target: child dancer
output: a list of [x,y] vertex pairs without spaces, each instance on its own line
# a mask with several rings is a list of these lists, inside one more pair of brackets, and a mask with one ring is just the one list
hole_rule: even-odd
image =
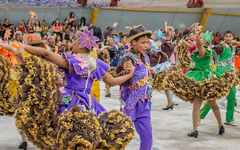
[[191,59],[190,68],[188,71],[188,73],[183,76],[180,72],[173,71],[167,75],[164,79],[164,87],[169,89],[173,91],[175,95],[176,95],[185,100],[193,102],[193,109],[192,113],[193,121],[193,127],[192,132],[189,133],[188,136],[198,138],[198,132],[197,128],[199,115],[199,112],[201,105],[203,99],[207,99],[211,107],[218,122],[219,128],[219,134],[224,134],[225,130],[222,124],[221,118],[220,111],[215,100],[227,94],[233,87],[237,85],[238,80],[234,73],[224,73],[221,78],[216,78],[222,76],[217,72],[213,72],[210,67],[210,63],[211,59],[215,56],[215,52],[208,49],[209,43],[211,43],[212,38],[209,32],[205,33],[203,37],[205,39],[200,39],[200,33],[201,29],[198,25],[195,29],[196,37],[196,45],[198,49],[191,54]]
[[[21,45],[17,51],[13,50],[17,56],[25,61],[22,66],[23,70],[21,85],[22,89],[20,97],[22,107],[17,110],[17,117],[16,126],[28,136],[29,140],[35,144],[41,149],[59,149],[55,147],[62,149],[71,149],[79,147],[86,147],[86,149],[95,149],[99,140],[100,129],[99,125],[100,124],[103,132],[101,136],[104,143],[103,147],[115,147],[124,148],[134,136],[134,132],[129,125],[130,117],[128,120],[118,112],[110,112],[119,119],[118,116],[125,122],[124,130],[115,133],[110,130],[119,128],[118,122],[116,122],[116,126],[110,127],[111,129],[105,127],[106,119],[110,113],[102,111],[106,110],[98,103],[95,98],[91,97],[91,85],[94,79],[99,80],[103,78],[104,81],[113,86],[114,85],[120,84],[132,77],[134,70],[134,68],[129,61],[124,64],[125,68],[129,73],[122,77],[114,78],[108,73],[109,65],[99,60],[94,58],[89,54],[92,48],[96,46],[95,42],[99,40],[97,37],[93,36],[93,30],[85,29],[84,33],[79,33],[80,37],[73,45],[73,55],[65,54],[59,55],[42,48],[25,45]],[[64,69],[68,79],[66,88],[60,88],[63,98],[61,103],[58,99],[58,90],[55,82],[56,80],[56,70],[53,64],[45,60],[35,56],[24,60],[23,53],[25,50],[31,54],[41,56],[55,63]],[[98,118],[99,119],[99,123],[96,122],[96,117],[90,115],[86,118],[79,113],[83,107],[74,107],[77,105],[83,106],[88,110],[95,112],[96,116],[102,113]],[[114,134],[114,142],[107,138],[104,132],[110,132]],[[130,129],[132,133],[126,134],[127,136],[122,132],[129,131],[128,129]],[[81,123],[81,127],[73,125],[76,122]],[[70,119],[75,122],[69,126]],[[116,137],[120,143],[114,143]],[[33,72],[38,68],[39,66],[39,71]],[[28,97],[35,95],[32,99]],[[28,119],[28,123],[24,121]],[[125,138],[128,138],[127,142]],[[36,81],[37,79],[40,83]]]
[[151,91],[150,86],[152,81],[151,76],[151,70],[150,72],[151,67],[163,62],[167,61],[173,52],[175,46],[171,44],[170,39],[171,38],[169,32],[166,32],[166,36],[167,40],[162,43],[160,52],[151,51],[147,51],[149,44],[149,40],[151,36],[152,32],[147,30],[144,26],[140,25],[138,26],[134,26],[129,32],[129,37],[127,41],[133,45],[130,52],[126,53],[125,55],[117,67],[116,71],[119,76],[127,73],[128,71],[124,69],[124,65],[123,64],[129,61],[134,65],[136,69],[135,69],[133,77],[122,85],[121,93],[121,97],[122,103],[126,103],[122,111],[127,115],[131,117],[137,131],[140,136],[141,142],[140,146],[140,150],[151,150],[152,142],[152,128],[151,121],[150,108],[149,104],[151,96]]
[[[234,56],[236,49],[234,45],[232,44],[239,44],[239,42],[234,41],[234,36],[232,32],[231,31],[227,31],[224,35],[224,40],[226,41],[221,44],[216,45],[212,48],[218,55],[219,53],[219,58],[217,62],[217,67],[216,71],[222,74],[225,72],[229,72],[233,71],[234,67],[233,69],[232,65],[234,61]],[[234,126],[238,125],[234,122],[234,110],[236,95],[236,88],[233,88],[231,92],[227,95],[227,103],[226,120],[225,124],[228,125]],[[206,102],[202,109],[200,111],[200,119],[202,119],[204,119],[210,110],[211,108],[207,102]],[[198,123],[200,123],[200,120],[199,121]]]

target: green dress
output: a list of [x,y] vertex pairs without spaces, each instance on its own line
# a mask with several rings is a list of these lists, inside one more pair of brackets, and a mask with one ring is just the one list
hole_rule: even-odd
[[226,70],[228,72],[233,70],[233,68],[232,64],[234,61],[234,56],[233,56],[236,50],[235,46],[232,46],[232,51],[230,47],[226,47],[223,43],[223,52],[219,55],[219,59],[217,63],[217,67],[216,71],[219,73],[223,74]]
[[194,78],[197,82],[198,81],[202,82],[204,79],[209,79],[213,77],[215,73],[217,77],[221,76],[219,74],[212,71],[211,68],[211,60],[216,54],[216,52],[210,50],[206,47],[203,47],[206,49],[206,53],[205,56],[201,57],[202,58],[197,57],[197,56],[199,52],[198,50],[194,51],[191,55],[191,58],[190,67],[187,74],[184,75],[190,78]]
[[198,50],[194,51],[191,55],[190,70],[189,68],[188,73],[183,75],[181,71],[173,70],[167,73],[163,80],[163,87],[170,90],[177,96],[185,101],[193,102],[196,96],[203,100],[216,100],[221,98],[227,95],[232,89],[235,86],[240,82],[236,77],[236,75],[232,72],[227,72],[222,75],[221,73],[211,70],[211,62],[212,58],[216,55],[216,52],[210,50],[206,47],[204,47],[206,51],[206,55],[200,58],[197,56],[199,52]]
[[[224,43],[223,44],[223,52],[219,54],[219,59],[217,62],[217,67],[216,72],[217,72],[222,75],[225,72],[229,72],[233,70],[233,68],[232,64],[234,61],[234,55],[236,50],[235,46],[232,46],[232,51],[230,47],[226,47]],[[226,122],[230,122],[234,121],[234,111],[236,95],[236,88],[233,88],[229,94],[227,96],[227,107],[226,118]],[[206,102],[203,107],[200,111],[200,118],[203,119],[204,119],[210,110],[211,108],[208,103],[209,102]]]

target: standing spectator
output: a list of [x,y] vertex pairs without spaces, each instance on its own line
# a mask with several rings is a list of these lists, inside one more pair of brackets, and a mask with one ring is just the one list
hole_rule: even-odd
[[215,45],[220,43],[220,39],[221,37],[220,32],[218,32],[215,34],[214,43]]
[[71,22],[73,21],[77,22],[77,20],[74,13],[72,12],[71,12],[68,18],[69,23],[73,23]]
[[42,30],[41,25],[39,20],[37,20],[35,21],[34,30],[37,34],[41,36],[41,34]]
[[1,30],[2,28],[2,38],[4,38],[4,35],[7,29],[9,29],[11,25],[10,26],[9,21],[7,17],[4,21],[6,22],[2,25]]
[[59,19],[56,19],[54,24],[53,25],[53,30],[55,34],[56,32],[56,34],[61,36],[63,31],[63,28],[62,23],[61,25]]
[[82,17],[80,21],[79,22],[79,26],[81,27],[85,27],[86,25],[86,21],[85,17]]
[[23,33],[27,32],[26,31],[26,29],[24,21],[21,20],[18,27],[19,27],[19,30]]
[[48,30],[48,28],[46,20],[43,20],[41,30],[42,28],[42,35],[47,34]]

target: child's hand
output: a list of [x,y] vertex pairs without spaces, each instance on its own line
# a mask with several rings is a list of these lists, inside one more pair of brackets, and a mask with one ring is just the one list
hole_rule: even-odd
[[235,45],[236,44],[236,40],[226,40],[227,43]]
[[20,45],[15,54],[19,60],[24,60],[23,53],[25,50],[22,44],[21,47]]
[[165,36],[168,37],[170,36],[169,30],[168,29],[167,22],[165,22]]
[[[130,59],[129,61],[128,61],[124,63],[124,67],[123,67],[125,72],[128,73],[130,73],[132,69],[132,65],[133,67],[132,62]],[[134,69],[135,71],[135,66]]]
[[129,68],[129,72],[132,76],[133,75],[135,70],[135,66],[133,66],[132,62],[130,62],[129,66],[128,70]]
[[203,26],[196,26],[195,28],[195,32],[196,34],[200,34],[202,27]]

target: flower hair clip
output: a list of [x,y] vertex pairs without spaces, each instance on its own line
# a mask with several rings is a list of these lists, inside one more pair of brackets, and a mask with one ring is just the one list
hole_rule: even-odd
[[95,36],[93,36],[93,30],[92,28],[89,32],[87,28],[85,28],[84,32],[78,32],[80,38],[76,40],[80,43],[80,48],[85,47],[85,46],[89,49],[91,50],[92,47],[97,47],[97,46],[96,42],[99,41],[99,40],[100,39]]
[[213,33],[208,31],[205,33],[203,33],[203,37],[202,38],[206,41],[204,42],[208,42],[210,45],[212,40],[212,35]]

